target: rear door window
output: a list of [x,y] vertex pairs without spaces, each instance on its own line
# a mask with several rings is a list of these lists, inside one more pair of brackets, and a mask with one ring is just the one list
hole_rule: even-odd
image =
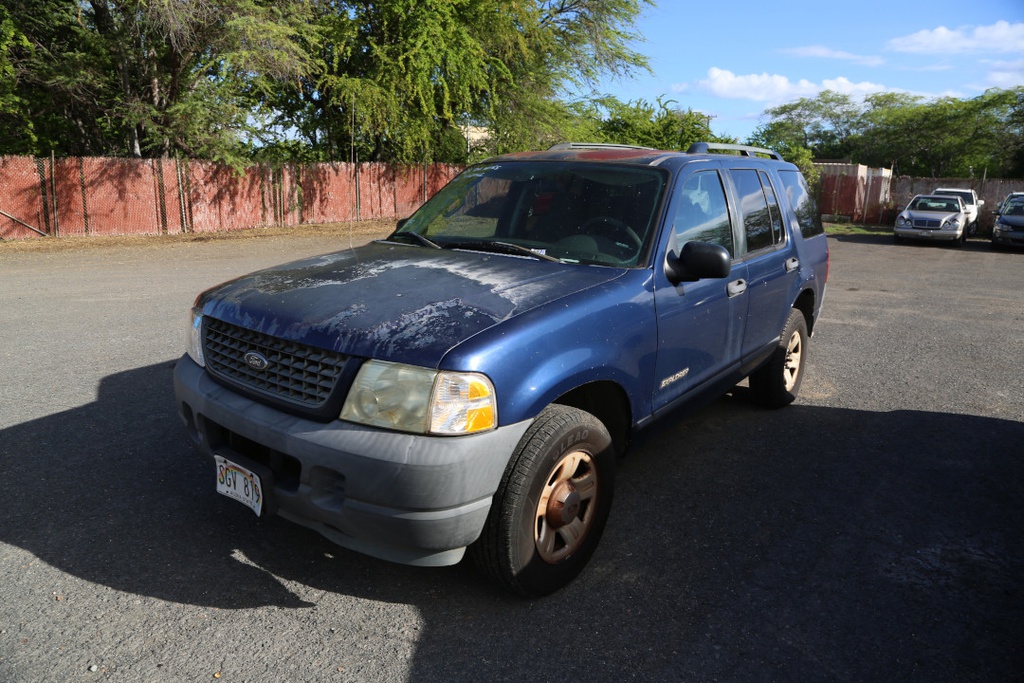
[[[751,169],[733,169],[729,171],[736,188],[746,239],[748,253],[770,248],[775,244],[777,234],[773,226],[772,210],[757,170]],[[771,194],[772,202],[775,206],[776,224],[778,213],[774,193]]]
[[816,201],[809,191],[803,175],[798,171],[780,170],[779,175],[789,200],[790,205],[794,210],[801,233],[804,239],[825,233]]

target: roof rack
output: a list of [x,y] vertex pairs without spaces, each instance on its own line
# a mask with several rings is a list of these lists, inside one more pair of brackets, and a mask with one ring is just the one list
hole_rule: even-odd
[[687,149],[687,153],[694,154],[705,154],[711,151],[732,151],[737,152],[742,156],[765,155],[772,159],[782,161],[783,157],[778,153],[768,149],[744,145],[719,143],[695,142]]
[[642,146],[608,143],[567,142],[562,142],[549,147],[549,151],[558,151],[580,149],[610,149],[633,150],[653,150],[654,148]]

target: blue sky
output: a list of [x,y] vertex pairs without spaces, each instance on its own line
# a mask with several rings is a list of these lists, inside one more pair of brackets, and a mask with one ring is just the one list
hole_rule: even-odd
[[679,106],[712,115],[711,129],[718,135],[732,135],[742,140],[760,124],[765,109],[829,89],[860,97],[869,93],[887,91],[907,92],[931,99],[938,97],[974,98],[992,87],[1008,88],[1024,84],[1024,0],[849,0],[842,2],[795,0],[731,0],[721,1],[664,0],[644,11],[636,27],[646,40],[634,46],[650,59],[653,75],[641,74],[629,80],[605,82],[598,90],[626,101],[644,100],[653,103],[661,96]]

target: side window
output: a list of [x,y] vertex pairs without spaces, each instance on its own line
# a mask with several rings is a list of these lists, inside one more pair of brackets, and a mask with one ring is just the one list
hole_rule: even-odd
[[783,240],[783,232],[780,212],[774,189],[767,174],[763,171],[759,171],[759,175],[766,198],[771,225],[773,240],[774,244],[780,244]]
[[726,248],[731,255],[735,254],[726,198],[721,179],[717,171],[699,171],[687,178],[680,190],[674,222],[676,242],[679,247],[689,241],[699,241],[717,244]]
[[779,175],[785,188],[790,204],[795,212],[800,230],[804,238],[808,238],[825,233],[823,227],[815,198],[810,194],[804,178],[800,172],[795,171],[780,171]]
[[751,169],[734,169],[729,171],[734,181],[738,193],[743,224],[746,235],[748,253],[771,247],[774,243],[772,221],[768,203],[758,175],[758,171]]

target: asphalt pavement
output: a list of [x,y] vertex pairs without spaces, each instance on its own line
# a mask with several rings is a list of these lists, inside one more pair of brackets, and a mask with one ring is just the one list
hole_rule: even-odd
[[788,408],[771,412],[754,407],[742,385],[696,414],[671,416],[644,434],[621,464],[611,519],[594,559],[575,583],[547,599],[526,601],[499,593],[469,566],[440,569],[404,567],[360,556],[280,519],[258,520],[246,508],[214,493],[213,468],[193,450],[176,415],[170,373],[184,346],[188,309],[200,289],[261,266],[350,246],[349,240],[297,236],[260,239],[95,247],[36,252],[0,250],[0,681],[546,681],[1021,681],[1024,670],[1024,252],[994,252],[978,240],[959,250],[935,245],[895,245],[888,236],[831,237],[831,275],[800,398]]

